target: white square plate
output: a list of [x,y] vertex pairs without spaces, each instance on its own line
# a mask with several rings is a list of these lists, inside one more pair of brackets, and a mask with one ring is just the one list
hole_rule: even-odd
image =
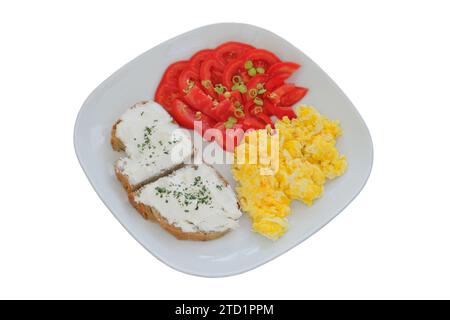
[[[320,67],[298,49],[277,35],[255,26],[235,23],[221,23],[202,27],[186,33],[167,41],[148,51],[124,66],[97,87],[87,99],[79,112],[75,125],[74,138],[75,149],[80,163],[93,187],[108,208],[132,236],[157,258],[177,270],[194,275],[210,277],[228,276],[250,270],[271,260],[299,244],[324,226],[345,208],[358,194],[369,177],[372,165],[373,152],[370,134],[361,116],[345,95]],[[292,213],[289,217],[290,228],[286,234],[277,241],[273,242],[251,231],[251,225],[247,216],[242,216],[239,228],[219,239],[206,242],[179,241],[154,223],[144,220],[128,203],[126,194],[114,176],[113,164],[120,155],[112,150],[109,142],[111,126],[128,107],[143,99],[152,99],[161,76],[168,65],[176,60],[187,59],[195,52],[231,40],[240,41],[273,51],[283,60],[299,62],[302,66],[292,79],[295,83],[310,88],[309,92],[302,102],[316,107],[319,112],[332,119],[340,120],[344,135],[338,139],[338,149],[348,157],[348,170],[344,175],[326,184],[323,196],[310,208],[297,201],[293,202]],[[228,169],[223,167],[219,169],[231,183],[233,180]]]

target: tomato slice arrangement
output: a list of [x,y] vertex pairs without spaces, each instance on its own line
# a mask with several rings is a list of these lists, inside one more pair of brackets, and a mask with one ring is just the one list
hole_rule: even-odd
[[[267,50],[254,47],[248,44],[232,41],[221,44],[216,49],[205,49],[197,52],[188,60],[179,61],[172,64],[168,67],[163,75],[155,94],[155,100],[163,106],[182,127],[193,129],[195,121],[201,122],[202,128],[199,133],[207,140],[211,140],[205,134],[206,130],[212,128],[220,131],[223,139],[216,140],[225,150],[232,151],[235,145],[240,142],[243,134],[235,134],[238,130],[263,129],[268,125],[274,127],[273,117],[281,118],[285,116],[292,118],[296,116],[292,106],[302,99],[307,93],[309,89],[286,82],[291,75],[301,67],[299,63],[283,61],[273,53]],[[233,146],[227,146],[224,140],[232,140]]]

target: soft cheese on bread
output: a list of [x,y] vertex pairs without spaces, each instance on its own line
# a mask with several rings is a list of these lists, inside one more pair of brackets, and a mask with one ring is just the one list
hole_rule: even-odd
[[122,150],[126,152],[126,156],[118,160],[116,164],[116,173],[119,179],[128,191],[132,191],[146,183],[154,180],[161,176],[179,167],[187,160],[191,158],[193,151],[192,141],[190,135],[173,122],[172,118],[158,103],[151,101],[138,103],[126,111],[119,119],[113,127],[111,141],[112,146],[116,150]]
[[186,166],[173,172],[169,175],[160,178],[154,182],[147,184],[135,192],[130,194],[130,201],[144,217],[154,216],[160,225],[179,239],[202,240],[209,240],[217,238],[238,226],[238,220],[242,214],[239,208],[236,196],[230,185],[211,167],[205,164],[195,166]]

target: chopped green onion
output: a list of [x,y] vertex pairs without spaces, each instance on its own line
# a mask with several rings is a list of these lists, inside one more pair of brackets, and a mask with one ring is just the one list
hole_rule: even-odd
[[261,98],[257,97],[255,98],[254,98],[253,102],[258,106],[262,106],[263,104],[263,100]]
[[238,108],[241,107],[241,103],[239,101],[235,101],[234,104],[234,106]]
[[187,83],[187,87],[183,89],[184,94],[185,93],[188,93],[193,87],[194,86],[194,82],[191,80],[189,79],[185,82]]
[[233,75],[232,81],[234,84],[238,84],[242,82],[242,80],[240,76],[236,75],[234,77]]
[[272,99],[277,97],[277,94],[273,92],[269,94],[269,98],[271,98]]
[[253,109],[253,113],[256,114],[260,113],[264,110],[263,109],[261,106],[257,106]]
[[267,90],[263,88],[263,89],[258,90],[258,94],[262,94],[266,92]]
[[232,88],[232,90],[237,90],[241,93],[246,93],[247,91],[247,89],[245,85],[246,84],[240,83],[236,84],[234,84]]
[[238,90],[240,93],[245,93],[247,92],[247,88],[243,83],[239,85]]
[[256,71],[260,74],[261,74],[265,73],[265,69],[261,67],[257,67],[259,68],[256,68]]
[[249,76],[253,76],[252,77],[256,75],[257,74],[257,70],[254,68],[252,68],[248,70],[248,71]]
[[205,88],[207,88],[211,87],[212,84],[210,80],[202,80],[201,83]]
[[263,89],[264,87],[262,83],[258,83],[256,86],[257,89],[260,90],[258,89]]
[[256,97],[258,93],[257,90],[252,88],[252,89],[249,90],[249,94],[251,98],[255,98]]
[[216,84],[214,90],[216,92],[219,94],[221,94],[225,92],[226,90],[226,88],[221,84]]
[[227,121],[225,122],[224,123],[225,127],[229,129],[233,127],[233,125],[237,122],[236,118],[232,117],[229,117]]
[[241,109],[237,109],[234,111],[234,115],[238,118],[241,118],[245,116],[245,114],[243,110]]
[[253,64],[251,60],[249,60],[245,62],[244,66],[246,70],[250,70],[249,69],[253,68]]
[[231,97],[231,93],[227,91],[227,92],[224,93],[224,97],[226,98],[230,98]]

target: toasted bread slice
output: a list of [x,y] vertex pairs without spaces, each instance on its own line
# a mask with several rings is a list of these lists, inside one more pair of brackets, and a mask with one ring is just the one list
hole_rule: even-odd
[[117,122],[113,125],[111,135],[111,144],[113,149],[117,151],[123,151],[127,154],[116,162],[115,169],[116,176],[126,190],[130,192],[171,172],[182,166],[184,162],[191,158],[193,153],[193,147],[190,135],[182,131],[180,127],[176,125],[171,117],[158,103],[144,101],[136,104],[125,112]]
[[186,166],[139,189],[129,194],[129,199],[131,203],[142,216],[147,219],[154,219],[166,230],[180,240],[192,240],[203,241],[217,239],[238,226],[238,220],[242,214],[233,190],[223,178],[210,166],[202,164],[198,166]]

